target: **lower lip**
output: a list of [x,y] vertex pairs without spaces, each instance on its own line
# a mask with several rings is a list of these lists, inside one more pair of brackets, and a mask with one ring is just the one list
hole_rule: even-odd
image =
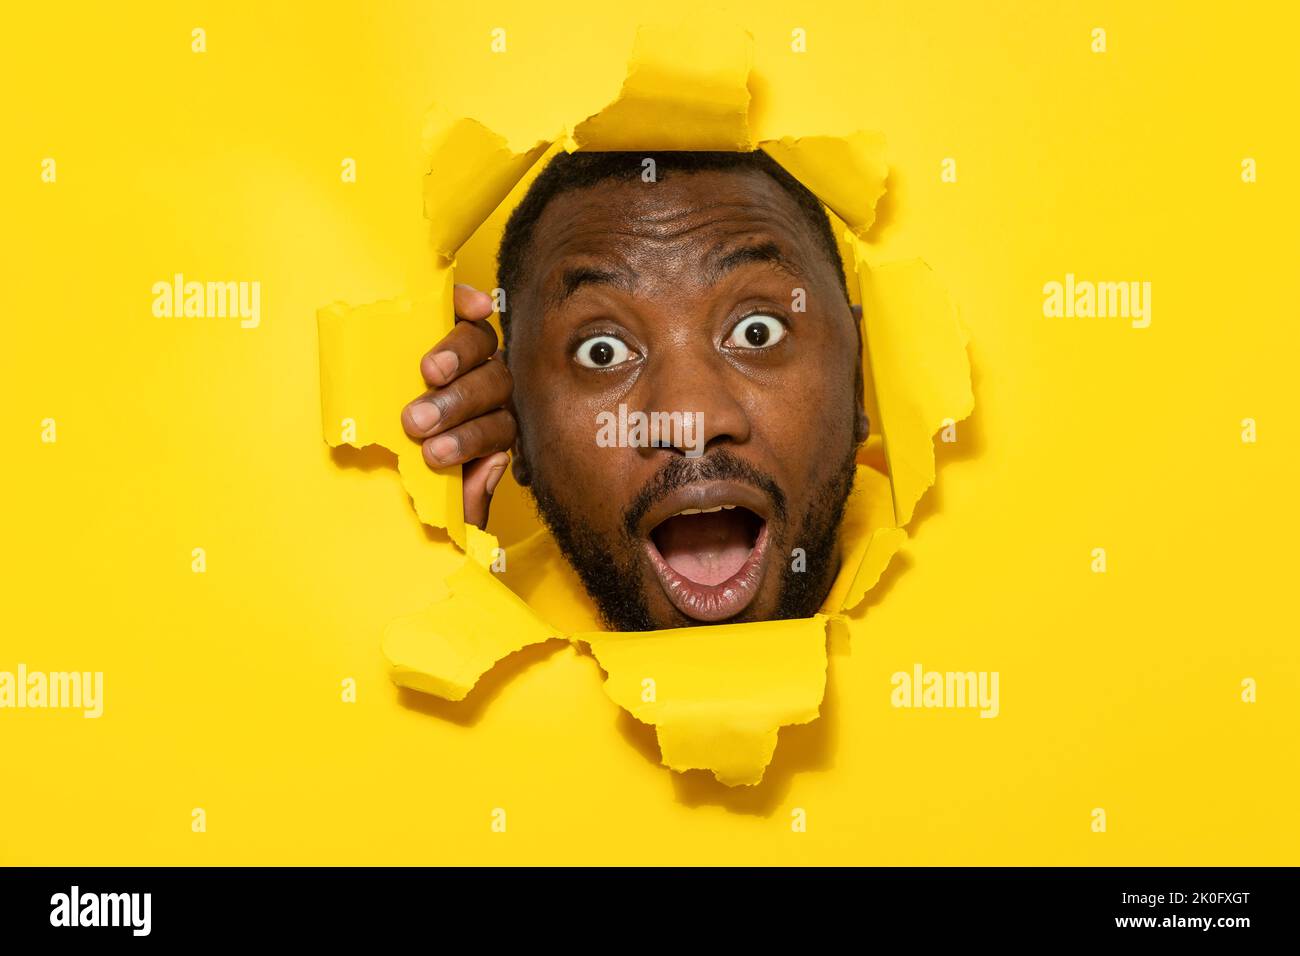
[[726,620],[743,612],[755,599],[764,575],[768,528],[765,522],[758,534],[753,548],[741,568],[729,579],[716,585],[698,584],[677,573],[664,559],[652,542],[647,541],[645,546],[652,565],[670,602],[684,615],[694,620],[711,623]]

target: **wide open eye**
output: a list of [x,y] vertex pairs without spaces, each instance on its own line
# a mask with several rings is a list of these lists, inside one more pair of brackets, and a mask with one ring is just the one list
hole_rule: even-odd
[[783,339],[787,330],[783,322],[773,316],[762,314],[753,314],[742,319],[734,328],[724,344],[731,347],[747,349],[760,349],[774,345]]
[[589,368],[609,368],[623,363],[629,360],[631,353],[627,345],[618,338],[608,335],[597,335],[583,340],[576,349],[575,357],[580,364]]

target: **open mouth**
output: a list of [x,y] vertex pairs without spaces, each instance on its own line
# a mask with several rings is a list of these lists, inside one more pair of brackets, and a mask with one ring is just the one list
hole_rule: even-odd
[[756,597],[766,569],[768,521],[754,508],[735,499],[741,496],[753,504],[751,494],[730,495],[725,488],[696,490],[659,512],[663,515],[653,524],[646,540],[646,551],[670,602],[685,616],[704,622],[722,621],[740,614]]

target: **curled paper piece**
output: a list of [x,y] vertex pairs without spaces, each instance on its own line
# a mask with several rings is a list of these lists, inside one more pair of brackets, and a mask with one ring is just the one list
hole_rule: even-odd
[[399,474],[422,522],[445,530],[460,547],[466,547],[460,467],[431,470],[424,461],[421,448],[406,436],[400,424],[400,412],[411,397],[424,389],[418,362],[431,345],[447,334],[454,323],[451,268],[441,268],[437,273],[436,293],[430,300],[416,303],[402,298],[353,308],[337,303],[317,311],[321,376],[322,417],[325,440],[331,447],[380,445],[397,455]]
[[[452,263],[456,251],[554,144],[543,142],[519,152],[478,120],[433,111],[424,130],[431,164],[423,195],[436,262],[436,291],[429,301],[397,300],[353,308],[337,303],[318,312],[323,425],[329,445],[380,445],[396,453],[400,477],[422,522],[443,529],[468,558],[437,588],[429,608],[391,623],[382,643],[394,683],[451,700],[462,700],[493,665],[526,646],[559,637],[587,645],[606,672],[605,692],[638,719],[655,726],[664,764],[677,771],[703,768],[727,785],[756,784],[771,761],[780,727],[816,720],[825,688],[827,630],[841,632],[902,545],[916,502],[935,479],[932,437],[948,418],[960,421],[973,409],[965,336],[946,295],[922,262],[871,268],[863,239],[887,184],[881,137],[871,133],[764,140],[760,146],[812,190],[847,226],[863,297],[865,362],[869,365],[881,438],[864,449],[841,531],[841,569],[817,617],[623,634],[600,632],[587,595],[544,530],[512,549],[507,573],[496,575],[497,538],[464,522],[460,468],[431,471],[400,425],[400,409],[424,388],[418,373],[419,357],[452,328]],[[565,149],[752,150],[748,111],[752,40],[746,32],[701,20],[677,30],[642,28],[621,94],[610,106],[558,137]]]
[[851,235],[861,289],[866,345],[893,494],[896,524],[901,527],[911,521],[917,502],[936,479],[933,437],[950,419],[954,423],[969,417],[974,407],[966,334],[945,291],[928,265],[917,260],[872,268],[867,261],[863,241]]
[[520,153],[511,150],[505,138],[473,119],[453,116],[443,108],[435,107],[426,114],[423,141],[429,167],[424,186],[424,214],[429,223],[429,240],[444,264],[451,263],[456,252],[509,193],[551,144],[543,141]]
[[817,718],[826,683],[826,616],[805,619],[634,633],[604,633],[580,635],[607,674],[604,688],[609,697],[639,720],[655,726],[664,764],[679,772],[694,769],[710,770],[718,781],[729,786],[758,784],[776,748],[779,727],[807,723]]
[[881,134],[858,131],[844,137],[818,136],[763,141],[759,146],[809,189],[860,237],[864,236],[874,222],[877,203],[885,193],[888,168],[884,158],[884,139]]
[[523,602],[474,559],[469,558],[445,580],[440,598],[422,612],[393,621],[384,633],[383,650],[390,664],[390,676],[396,684],[454,701],[462,700],[489,669],[512,653],[556,636]]
[[572,150],[701,150],[746,151],[752,149],[748,118],[750,95],[747,85],[752,63],[752,36],[732,26],[705,18],[696,21],[688,31],[662,26],[642,26],[637,33],[628,72],[618,99],[577,125],[566,145]]
[[841,568],[822,606],[823,613],[839,616],[855,610],[882,575],[890,560],[906,540],[906,532],[894,526],[888,477],[870,467],[860,464],[856,468],[853,492],[846,507],[840,529],[841,543],[843,554]]

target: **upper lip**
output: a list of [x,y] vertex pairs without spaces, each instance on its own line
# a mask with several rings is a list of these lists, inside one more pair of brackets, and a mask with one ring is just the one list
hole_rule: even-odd
[[752,512],[765,522],[771,518],[771,503],[763,492],[751,485],[729,481],[703,481],[680,487],[661,499],[645,513],[637,529],[639,537],[646,539],[659,524],[686,509],[707,509],[725,505],[733,505],[743,507]]

